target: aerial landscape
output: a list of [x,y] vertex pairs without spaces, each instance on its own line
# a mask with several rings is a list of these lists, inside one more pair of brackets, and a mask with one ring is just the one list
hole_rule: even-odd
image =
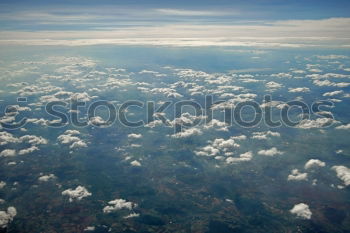
[[330,1],[223,0],[167,1],[106,0],[46,1],[0,0],[0,232],[17,233],[43,232],[47,233],[110,232],[121,233],[186,232],[201,233],[260,232],[350,232],[350,2],[342,0]]

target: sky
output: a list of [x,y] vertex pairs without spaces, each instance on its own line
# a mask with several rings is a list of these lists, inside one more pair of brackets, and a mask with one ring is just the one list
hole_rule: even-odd
[[59,45],[77,46],[82,45],[107,44],[184,46],[247,46],[270,47],[337,47],[346,48],[350,47],[350,30],[348,26],[350,22],[350,2],[341,0],[335,1],[275,1],[269,0],[251,1],[154,1],[41,1],[29,2],[18,1],[0,1],[0,44]]

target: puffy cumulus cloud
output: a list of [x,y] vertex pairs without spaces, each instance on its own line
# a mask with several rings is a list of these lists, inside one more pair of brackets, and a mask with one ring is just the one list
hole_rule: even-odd
[[297,169],[293,169],[291,174],[287,176],[289,177],[286,179],[290,181],[291,180],[296,181],[307,180],[308,178],[308,174],[306,173],[302,173]]
[[46,144],[49,142],[46,139],[40,136],[39,137],[34,135],[26,135],[21,137],[20,136],[20,140],[23,142],[24,142],[28,143],[32,145]]
[[69,197],[69,201],[72,202],[75,200],[81,201],[80,200],[86,197],[88,197],[92,195],[85,187],[81,186],[77,186],[76,189],[68,189],[63,191],[62,194],[63,196],[67,196]]
[[88,124],[94,126],[105,126],[109,124],[109,122],[105,121],[102,117],[98,116],[94,116],[94,117],[89,118],[89,120]]
[[305,163],[304,168],[307,169],[318,167],[325,167],[326,163],[321,161],[322,160],[315,159],[311,159]]
[[124,209],[132,210],[137,207],[137,204],[132,202],[129,202],[123,199],[114,199],[116,200],[109,201],[107,207],[106,205],[103,209],[103,212],[108,214],[119,210]]
[[131,166],[140,167],[141,165],[141,163],[139,161],[135,160],[131,162],[130,163]]
[[309,92],[310,92],[310,89],[306,87],[300,87],[296,88],[290,88],[289,87],[288,92],[293,93],[299,93],[304,92],[302,93]]
[[168,98],[180,98],[184,96],[180,94],[174,89],[170,88],[153,88],[153,89],[145,91],[146,93],[150,91],[151,93],[158,94],[162,94],[166,96]]
[[350,83],[344,82],[337,82],[339,83],[328,81],[330,80],[317,80],[319,79],[315,80],[314,79],[313,84],[315,84],[317,86],[332,86],[341,88],[348,87],[350,84]]
[[38,178],[38,180],[42,182],[46,182],[50,180],[54,179],[57,177],[53,174],[48,174],[50,175],[43,175]]
[[216,119],[212,119],[209,123],[205,124],[204,129],[211,129],[213,128],[218,131],[228,131],[228,124],[227,124],[224,122],[220,121]]
[[343,94],[343,91],[341,90],[336,90],[338,91],[328,92],[324,93],[323,96],[325,97],[329,97],[337,95]]
[[80,140],[79,141],[73,142],[70,146],[69,148],[71,149],[86,148],[87,146],[87,145],[84,141]]
[[68,144],[78,141],[80,141],[80,138],[75,136],[73,136],[70,134],[61,134],[63,135],[59,135],[57,139],[58,139],[58,141],[62,144]]
[[13,219],[17,214],[17,212],[15,208],[13,207],[9,207],[8,206],[7,211],[0,211],[0,228],[6,228],[8,225]]
[[268,136],[280,137],[280,133],[276,132],[268,131],[264,132],[253,132],[253,135],[250,137],[253,139],[263,140],[264,139],[268,139]]
[[42,86],[34,85],[29,85],[24,87],[17,91],[17,95],[18,94],[21,96],[28,96],[43,95],[55,92],[62,91],[62,88],[54,86],[49,83],[45,82],[40,84]]
[[21,155],[23,155],[31,153],[35,151],[39,150],[39,148],[35,146],[31,146],[31,147],[19,150],[18,154]]
[[4,188],[6,186],[6,182],[2,181],[0,181],[0,189]]
[[76,130],[68,130],[63,134],[58,136],[57,140],[62,144],[70,144],[69,148],[71,149],[75,149],[87,147],[87,143],[77,136],[78,134],[79,136],[80,132]]
[[250,161],[252,159],[253,155],[254,154],[250,151],[245,153],[239,154],[241,155],[237,158],[233,157],[229,157],[225,160],[227,164],[232,164],[241,162],[246,161]]
[[294,207],[289,212],[295,215],[300,218],[305,219],[311,219],[312,213],[310,210],[308,205],[303,203],[301,203],[294,205]]
[[282,87],[283,87],[283,85],[279,83],[273,81],[269,81],[271,82],[267,82],[265,85],[267,89],[268,88],[274,90],[278,89]]
[[209,141],[210,144],[201,148],[197,151],[195,151],[195,154],[199,156],[215,156],[221,153],[228,152],[232,151],[235,147],[236,148],[240,147],[240,145],[236,143],[234,139],[232,138],[230,138],[226,140],[222,138],[218,138],[213,141]]
[[261,108],[265,108],[268,107],[272,108],[283,109],[284,107],[288,107],[289,105],[287,103],[280,101],[268,101],[270,102],[265,102],[260,105]]
[[2,151],[1,150],[0,157],[11,157],[16,156],[16,150],[12,149],[6,149]]
[[349,124],[337,126],[336,129],[341,129],[345,130],[350,129],[350,122]]
[[133,139],[137,139],[142,138],[142,134],[138,134],[133,133],[129,134],[128,133],[128,138]]
[[346,186],[350,185],[350,169],[344,166],[333,166],[332,169],[333,170],[336,172],[338,178],[342,180]]
[[187,129],[186,129],[182,131],[175,134],[171,135],[172,138],[185,138],[196,135],[201,135],[202,133],[202,131],[200,129],[196,128],[189,128]]
[[337,123],[339,122],[335,120],[330,118],[318,118],[314,120],[308,119],[304,119],[300,121],[298,125],[295,126],[298,128],[305,129],[320,128],[329,126],[332,124]]
[[4,131],[2,132],[0,132],[0,146],[6,145],[10,143],[16,143],[20,142],[20,140],[12,135],[13,134]]
[[73,101],[84,102],[88,102],[96,98],[99,98],[96,96],[91,96],[87,93],[85,92],[81,92],[83,93],[74,93],[70,96],[70,100]]
[[258,153],[259,155],[270,156],[280,155],[284,153],[284,152],[277,150],[277,148],[276,147],[272,147],[272,148],[266,150],[262,150],[258,151]]
[[202,115],[197,116],[193,115],[189,114],[191,113],[185,112],[187,113],[182,113],[180,117],[175,118],[174,120],[170,122],[171,126],[179,125],[184,126],[189,126],[201,121],[205,119],[206,117]]

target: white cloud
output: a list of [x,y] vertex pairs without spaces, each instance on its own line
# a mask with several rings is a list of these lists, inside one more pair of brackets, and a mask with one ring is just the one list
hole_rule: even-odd
[[171,137],[176,138],[184,138],[196,135],[201,135],[202,133],[202,131],[200,129],[196,128],[190,128],[186,129],[182,131],[175,134],[171,135]]
[[306,169],[308,169],[318,167],[325,167],[326,163],[321,161],[317,159],[309,159],[311,160],[307,161],[304,167]]
[[341,90],[337,90],[339,91],[328,92],[324,93],[323,96],[328,97],[334,96],[337,95],[341,94],[344,92]]
[[[286,20],[257,22],[259,23],[245,22],[230,25],[228,24],[176,24],[172,23],[150,26],[129,26],[121,28],[99,28],[99,30],[82,30],[76,31],[72,30],[30,31],[19,30],[5,31],[0,32],[0,44],[56,45],[65,45],[72,46],[106,44],[144,45],[195,46],[246,46],[269,47],[312,47],[316,46],[327,47],[348,47],[350,35],[347,29],[350,22],[350,18],[327,18],[329,19],[309,20]],[[169,9],[162,9],[163,13],[182,14],[198,14],[198,11],[192,11]],[[202,15],[204,11],[199,11]],[[38,18],[39,21],[43,19]]]
[[42,182],[46,182],[52,179],[54,179],[57,177],[53,174],[48,174],[50,175],[44,175],[39,177],[38,180]]
[[35,151],[39,150],[39,148],[35,146],[31,146],[31,147],[24,149],[19,150],[18,154],[21,155],[23,155],[31,153]]
[[[72,149],[84,148],[87,147],[87,143],[85,142],[77,136],[75,135],[79,135],[80,133],[79,131],[73,130],[68,130],[64,133],[66,134],[59,135],[57,139],[61,144],[70,144],[69,148]],[[75,136],[73,136],[74,134]]]
[[6,186],[6,182],[2,181],[0,181],[0,189],[4,188]]
[[132,202],[129,202],[123,199],[114,199],[116,200],[109,201],[107,206],[104,207],[103,210],[104,213],[109,213],[117,211],[123,209],[133,210],[133,208],[137,207],[137,204]]
[[301,120],[297,126],[295,127],[299,128],[306,129],[316,128],[320,128],[329,126],[334,123],[337,123],[337,121],[330,118],[318,118],[314,120],[308,119]]
[[135,139],[137,139],[142,138],[142,134],[138,134],[132,133],[133,134],[128,134],[128,138]]
[[62,195],[67,196],[69,196],[69,201],[71,202],[75,200],[77,200],[79,201],[84,198],[92,195],[85,187],[81,186],[77,186],[76,189],[68,189],[62,192]]
[[7,226],[13,219],[17,214],[17,212],[15,208],[13,207],[8,207],[7,211],[0,211],[0,228],[6,228]]
[[0,157],[11,157],[16,156],[16,150],[12,149],[7,149],[3,150],[0,154]]
[[277,149],[276,147],[272,147],[271,149],[266,150],[262,150],[258,151],[258,153],[259,155],[270,156],[280,155],[284,153],[278,150]]
[[280,137],[280,133],[276,132],[268,131],[264,132],[253,132],[253,134],[251,138],[254,139],[262,140],[267,139],[268,139],[268,136]]
[[344,129],[345,130],[350,129],[350,122],[349,124],[337,126],[336,129]]
[[332,170],[336,171],[337,175],[337,177],[343,181],[346,186],[350,185],[350,169],[344,166],[334,166],[333,165]]
[[252,159],[253,155],[251,151],[241,154],[240,155],[238,158],[232,157],[230,157],[226,158],[226,163],[228,164],[232,164],[245,161],[250,161]]
[[336,55],[332,54],[330,55],[323,55],[315,56],[319,59],[331,60],[338,59],[346,59],[350,57],[343,55]]
[[23,142],[25,142],[33,145],[46,144],[49,142],[47,140],[40,136],[39,137],[34,135],[26,135],[21,137],[20,136],[20,140]]
[[3,131],[4,132],[0,132],[0,146],[6,145],[10,143],[17,143],[21,141],[19,139],[15,137],[11,134],[7,132]]
[[296,169],[293,169],[292,172],[292,174],[288,175],[287,181],[288,180],[294,180],[296,181],[307,180],[308,174],[306,173],[302,173],[298,171],[300,170]]
[[141,165],[141,163],[139,161],[135,160],[129,163],[133,166],[140,167]]
[[288,92],[293,93],[297,93],[304,92],[302,93],[309,92],[310,92],[310,89],[306,87],[300,87],[296,88],[290,88],[289,87]]
[[271,82],[267,82],[265,85],[266,87],[274,90],[279,88],[283,87],[283,85],[273,81],[269,81]]
[[301,203],[294,205],[294,206],[290,211],[290,212],[300,218],[305,219],[311,219],[312,213],[310,210],[308,205],[303,203]]

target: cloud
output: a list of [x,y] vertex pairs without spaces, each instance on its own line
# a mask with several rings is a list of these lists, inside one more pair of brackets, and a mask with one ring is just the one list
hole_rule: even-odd
[[6,149],[2,151],[1,150],[0,157],[11,157],[16,156],[16,150],[12,149]]
[[350,122],[349,124],[337,126],[336,129],[341,129],[345,130],[350,129]]
[[[168,15],[183,16],[222,16],[228,14],[227,12],[217,11],[206,11],[192,10],[174,9],[155,9],[156,12],[164,15]],[[232,12],[230,12],[230,15],[234,13]]]
[[75,200],[77,200],[79,201],[84,198],[92,195],[85,187],[81,186],[77,186],[76,189],[68,189],[62,192],[62,195],[65,196],[69,196],[69,201],[72,202]]
[[84,148],[87,147],[87,143],[85,142],[77,136],[78,134],[79,136],[80,132],[76,130],[68,130],[63,134],[58,136],[57,140],[62,144],[70,144],[69,148],[72,149]]
[[240,154],[241,155],[237,158],[231,157],[226,158],[226,163],[228,164],[232,164],[241,162],[246,161],[250,161],[252,159],[253,155],[254,154],[250,151],[248,152],[244,152],[246,153]]
[[334,96],[337,95],[341,94],[344,92],[341,90],[337,90],[339,91],[328,92],[324,93],[323,96],[328,97]]
[[4,188],[6,186],[6,182],[2,181],[0,181],[0,189]]
[[15,208],[13,207],[8,207],[7,211],[0,211],[0,228],[6,228],[7,226],[13,219],[17,214],[17,212]]
[[33,145],[46,144],[48,143],[48,141],[42,137],[40,135],[39,137],[34,135],[26,135],[24,136],[23,136],[19,138],[22,142],[26,142]]
[[46,182],[52,179],[56,179],[56,176],[54,174],[50,174],[48,175],[44,175],[39,177],[38,180],[42,182]]
[[21,155],[23,155],[31,153],[35,151],[39,150],[39,148],[35,146],[31,146],[31,147],[24,149],[19,150],[18,154]]
[[346,59],[350,57],[343,55],[337,55],[331,54],[333,55],[321,55],[315,56],[319,59],[329,60],[340,59]]
[[141,165],[141,163],[139,161],[135,160],[129,163],[133,166],[140,167]]
[[133,139],[137,139],[142,138],[142,134],[138,134],[132,133],[133,134],[128,134],[128,138]]
[[172,138],[185,138],[196,135],[201,135],[202,133],[202,131],[200,129],[196,128],[189,128],[187,129],[186,129],[182,131],[175,134],[171,135]]
[[20,142],[20,140],[12,135],[12,134],[9,133],[4,131],[5,132],[0,132],[0,146],[3,146],[8,144],[9,143],[16,143]]
[[310,92],[310,89],[306,87],[300,87],[296,88],[290,88],[289,87],[288,92],[293,93],[297,93],[304,92],[302,93],[309,92]]
[[297,126],[295,127],[305,129],[317,128],[321,128],[330,126],[332,124],[337,123],[337,121],[330,118],[318,118],[314,120],[308,119],[301,120]]
[[308,205],[303,203],[301,203],[294,205],[294,207],[289,212],[295,215],[300,218],[305,219],[311,219],[312,213],[310,210]]
[[311,160],[307,161],[304,167],[306,169],[308,169],[318,167],[325,167],[326,163],[321,161],[317,159],[309,159]]
[[292,180],[296,181],[307,180],[308,174],[306,173],[300,173],[298,169],[293,169],[292,172],[292,174],[288,175],[287,181],[288,180]]
[[333,165],[332,170],[336,171],[337,175],[337,177],[343,181],[346,186],[350,185],[350,169],[344,166],[334,166]]
[[[176,22],[170,22],[165,20],[164,23],[153,25],[127,26],[111,28],[110,26],[96,29],[82,30],[9,30],[0,31],[0,44],[53,45],[80,46],[103,44],[132,45],[195,46],[245,46],[268,47],[290,47],[294,48],[307,47],[348,47],[350,43],[349,39],[350,37],[348,29],[350,18],[327,18],[329,19],[309,20],[286,20],[253,22],[249,21],[242,21],[230,25],[230,21],[214,24],[200,23],[198,22],[194,23],[180,24]],[[182,16],[212,14],[213,11],[196,11],[176,9],[159,9],[158,13]],[[37,17],[37,20],[41,21],[46,19]]]
[[108,214],[109,213],[117,211],[123,209],[134,210],[132,209],[137,207],[137,204],[132,202],[129,202],[123,199],[114,199],[116,200],[109,201],[107,207],[106,205],[103,209],[103,212]]
[[251,137],[252,139],[256,139],[261,140],[268,139],[268,136],[280,137],[280,133],[276,132],[268,131],[264,132],[253,132],[253,135]]
[[270,156],[280,155],[284,153],[285,152],[282,152],[278,150],[277,149],[276,147],[272,147],[271,149],[266,150],[262,150],[258,151],[258,153],[259,155]]
[[269,81],[271,82],[267,82],[265,85],[267,89],[268,88],[274,90],[278,89],[282,87],[283,87],[283,85],[273,81]]

